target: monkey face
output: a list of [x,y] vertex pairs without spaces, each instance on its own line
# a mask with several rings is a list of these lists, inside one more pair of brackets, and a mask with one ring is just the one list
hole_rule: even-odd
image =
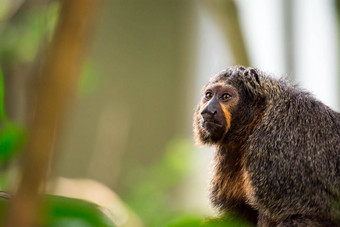
[[203,91],[201,101],[196,111],[195,115],[194,126],[196,134],[199,140],[203,143],[216,143],[222,139],[227,133],[231,126],[231,110],[238,104],[239,95],[235,87],[226,83],[214,82],[208,84]]

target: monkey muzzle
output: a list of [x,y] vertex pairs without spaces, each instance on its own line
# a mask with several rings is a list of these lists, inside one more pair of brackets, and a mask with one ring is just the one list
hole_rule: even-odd
[[205,129],[208,133],[212,135],[216,135],[223,134],[225,130],[225,124],[222,123],[217,120],[213,119],[209,119],[209,120],[202,118],[201,121],[201,127]]
[[217,101],[211,100],[205,107],[201,112],[201,126],[214,140],[222,138],[224,134],[226,127],[226,121],[222,110],[220,105]]

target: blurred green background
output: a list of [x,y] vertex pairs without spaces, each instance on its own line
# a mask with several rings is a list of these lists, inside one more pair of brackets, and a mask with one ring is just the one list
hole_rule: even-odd
[[[279,75],[287,75],[313,91],[316,82],[315,95],[337,110],[339,104],[338,55],[339,2],[330,0],[313,0],[309,11],[293,1],[209,0],[113,0],[102,1],[89,50],[76,91],[66,116],[61,123],[62,127],[48,173],[47,193],[91,201],[103,208],[108,217],[118,226],[246,226],[240,219],[231,216],[225,220],[214,219],[217,215],[209,205],[208,196],[212,151],[196,147],[192,135],[192,114],[200,95],[200,88],[209,77],[231,65],[237,64],[252,65]],[[0,190],[15,192],[19,180],[22,155],[19,151],[24,151],[28,125],[34,114],[35,95],[38,77],[36,72],[44,58],[59,16],[61,2],[56,0],[0,0],[0,68],[2,72],[0,87],[0,162]],[[318,62],[317,66],[312,58],[307,58],[309,47],[301,44],[310,42],[310,36],[299,34],[299,28],[311,33],[315,30],[324,35],[311,43]],[[63,226],[87,226],[75,222]],[[79,200],[75,200],[73,209],[77,210]],[[61,196],[56,206],[64,204]],[[314,77],[323,71],[322,77]],[[323,23],[331,24],[326,29]],[[322,46],[324,42],[330,46]]]

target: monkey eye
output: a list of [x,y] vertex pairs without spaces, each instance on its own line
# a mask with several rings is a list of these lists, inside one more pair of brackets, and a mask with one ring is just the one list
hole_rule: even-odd
[[206,92],[205,94],[205,98],[209,100],[213,97],[213,94],[210,92]]
[[227,93],[226,93],[222,95],[221,98],[223,101],[226,101],[230,99],[231,97],[231,95]]

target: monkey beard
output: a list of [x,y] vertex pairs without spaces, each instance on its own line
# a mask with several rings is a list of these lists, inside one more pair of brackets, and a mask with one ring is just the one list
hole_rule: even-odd
[[210,143],[216,143],[220,141],[224,137],[226,128],[225,124],[221,124],[220,122],[214,121],[205,121],[202,119],[201,119],[199,124],[201,129],[200,132],[202,141]]

